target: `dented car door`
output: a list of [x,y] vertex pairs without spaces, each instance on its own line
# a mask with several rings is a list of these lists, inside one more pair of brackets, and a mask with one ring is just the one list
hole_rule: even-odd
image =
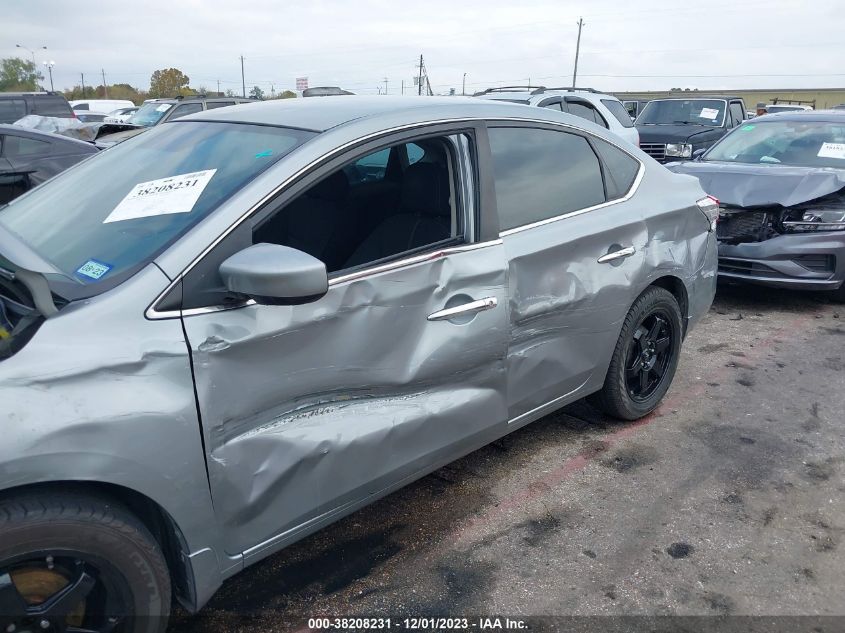
[[[283,545],[389,491],[488,442],[500,432],[507,419],[504,364],[507,350],[506,273],[501,240],[482,241],[468,229],[465,239],[438,246],[331,278],[327,294],[314,302],[297,305],[246,305],[237,309],[186,313],[183,320],[192,356],[215,509],[224,532],[228,554],[246,553],[247,560]],[[475,191],[462,180],[473,173],[467,157],[454,190]],[[464,200],[460,212],[471,219],[474,200]]]

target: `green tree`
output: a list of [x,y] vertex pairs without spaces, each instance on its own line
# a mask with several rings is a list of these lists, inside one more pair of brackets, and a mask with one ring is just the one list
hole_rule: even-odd
[[187,90],[189,95],[193,93],[188,87],[190,81],[189,77],[176,68],[169,68],[155,71],[151,74],[149,94],[150,98],[171,97],[182,94]]
[[249,96],[255,99],[264,99],[264,91],[257,86],[253,86],[249,93]]
[[26,61],[19,58],[5,58],[0,61],[0,91],[33,91],[38,89],[38,82],[44,78],[37,70],[36,66],[30,61]]
[[293,91],[289,90],[285,90],[279,93],[278,92],[277,98],[280,99],[296,98],[297,94]]
[[230,97],[235,97],[236,95],[233,89],[229,88],[231,89],[226,89],[225,94],[225,96]]

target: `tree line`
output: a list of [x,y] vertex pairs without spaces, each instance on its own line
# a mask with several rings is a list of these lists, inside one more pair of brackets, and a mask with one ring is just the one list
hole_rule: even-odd
[[[114,99],[129,100],[139,106],[145,99],[181,96],[187,97],[200,95],[213,96],[239,96],[231,89],[227,89],[224,93],[208,90],[206,86],[191,87],[189,77],[177,68],[167,68],[154,71],[151,76],[149,89],[145,90],[139,89],[125,83],[92,86],[79,84],[61,91],[68,100],[81,99]],[[0,59],[0,92],[24,92],[44,90],[44,77],[33,62],[13,57]],[[270,97],[258,86],[253,86],[247,95],[256,99],[296,97],[296,93],[287,89]]]

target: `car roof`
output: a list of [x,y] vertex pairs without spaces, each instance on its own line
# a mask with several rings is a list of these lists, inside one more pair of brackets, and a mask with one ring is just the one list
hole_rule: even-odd
[[781,121],[785,120],[790,121],[817,122],[833,122],[845,124],[845,110],[839,110],[829,109],[827,110],[806,110],[777,112],[756,117],[752,120],[755,122],[764,121]]
[[527,115],[527,106],[494,100],[486,100],[469,97],[383,96],[337,96],[325,99],[287,99],[266,101],[211,110],[182,117],[177,121],[197,120],[231,122],[284,126],[320,132],[360,119],[392,115],[398,115],[409,122],[423,122],[449,118],[486,118],[522,116],[526,118],[537,118],[536,107]]
[[676,100],[680,101],[699,100],[741,100],[742,98],[738,96],[724,95],[691,95],[689,96],[682,96],[660,97],[649,100],[649,102],[654,101]]
[[0,92],[0,98],[7,98],[27,96],[34,97],[57,97],[65,99],[63,95],[59,93],[55,92],[44,92],[33,91],[29,92]]

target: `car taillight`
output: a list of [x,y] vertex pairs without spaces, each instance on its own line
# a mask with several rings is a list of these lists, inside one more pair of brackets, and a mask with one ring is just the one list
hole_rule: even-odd
[[707,219],[710,225],[710,230],[715,232],[719,217],[719,200],[712,196],[709,195],[697,201],[696,204]]

